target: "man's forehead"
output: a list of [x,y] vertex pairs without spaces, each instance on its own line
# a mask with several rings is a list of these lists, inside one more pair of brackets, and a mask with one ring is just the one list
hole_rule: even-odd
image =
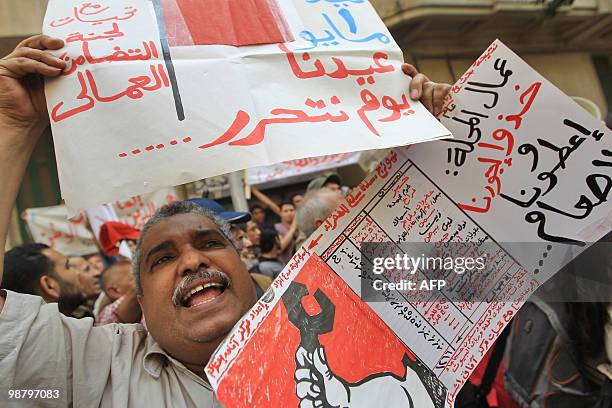
[[88,263],[86,259],[82,257],[78,256],[72,256],[68,258],[70,265],[82,265]]
[[177,214],[164,219],[158,222],[147,231],[142,243],[143,249],[156,243],[188,236],[199,230],[215,230],[221,233],[215,222],[208,217],[204,215],[193,213],[187,214]]
[[68,257],[67,257],[61,253],[54,249],[50,248],[46,248],[41,251],[41,252],[54,263],[57,264],[66,264],[68,260]]

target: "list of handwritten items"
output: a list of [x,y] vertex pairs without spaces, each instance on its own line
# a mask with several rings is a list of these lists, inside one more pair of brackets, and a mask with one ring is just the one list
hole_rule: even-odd
[[66,46],[56,53],[70,65],[62,77],[46,82],[46,93],[56,147],[62,193],[70,213],[115,200],[246,168],[302,158],[389,147],[452,136],[421,104],[408,98],[409,77],[401,72],[403,54],[368,1],[286,0],[248,2],[257,6],[257,15],[248,15],[231,0],[229,15],[222,5],[228,2],[209,1],[211,14],[226,15],[227,23],[241,29],[253,25],[250,19],[274,16],[280,37],[263,38],[257,29],[241,30],[239,38],[224,37],[213,43],[206,42],[189,12],[188,2],[169,0],[120,0],[76,3],[50,0],[42,32],[65,40]]

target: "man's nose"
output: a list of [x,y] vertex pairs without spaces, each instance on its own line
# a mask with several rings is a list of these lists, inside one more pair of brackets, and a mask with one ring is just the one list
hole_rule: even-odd
[[177,265],[177,272],[180,276],[184,276],[188,274],[197,272],[201,268],[208,268],[211,264],[210,260],[203,251],[198,250],[191,245],[187,245],[182,248]]

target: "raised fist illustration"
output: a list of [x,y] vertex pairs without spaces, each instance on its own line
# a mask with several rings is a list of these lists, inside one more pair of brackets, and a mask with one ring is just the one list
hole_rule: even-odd
[[406,366],[406,374],[403,378],[391,373],[373,373],[357,383],[351,384],[334,374],[328,363],[325,352],[323,347],[318,347],[311,353],[301,347],[296,351],[296,369],[295,373],[296,387],[296,394],[300,400],[299,408],[366,408],[374,406],[383,406],[391,408],[433,408],[434,404],[429,394],[417,374],[410,368]]

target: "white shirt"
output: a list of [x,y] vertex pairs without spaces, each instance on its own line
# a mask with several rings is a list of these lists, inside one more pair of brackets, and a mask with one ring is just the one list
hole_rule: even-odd
[[[6,295],[6,301],[0,317],[0,393],[0,406],[31,407],[145,407],[150,408],[163,407],[182,408],[193,407],[214,408],[222,406],[214,396],[210,385],[162,350],[141,324],[111,324],[94,328],[92,318],[75,319],[64,316],[58,311],[57,304],[47,304],[39,297],[3,291]],[[9,400],[8,389],[30,389],[59,390],[59,398]]]

